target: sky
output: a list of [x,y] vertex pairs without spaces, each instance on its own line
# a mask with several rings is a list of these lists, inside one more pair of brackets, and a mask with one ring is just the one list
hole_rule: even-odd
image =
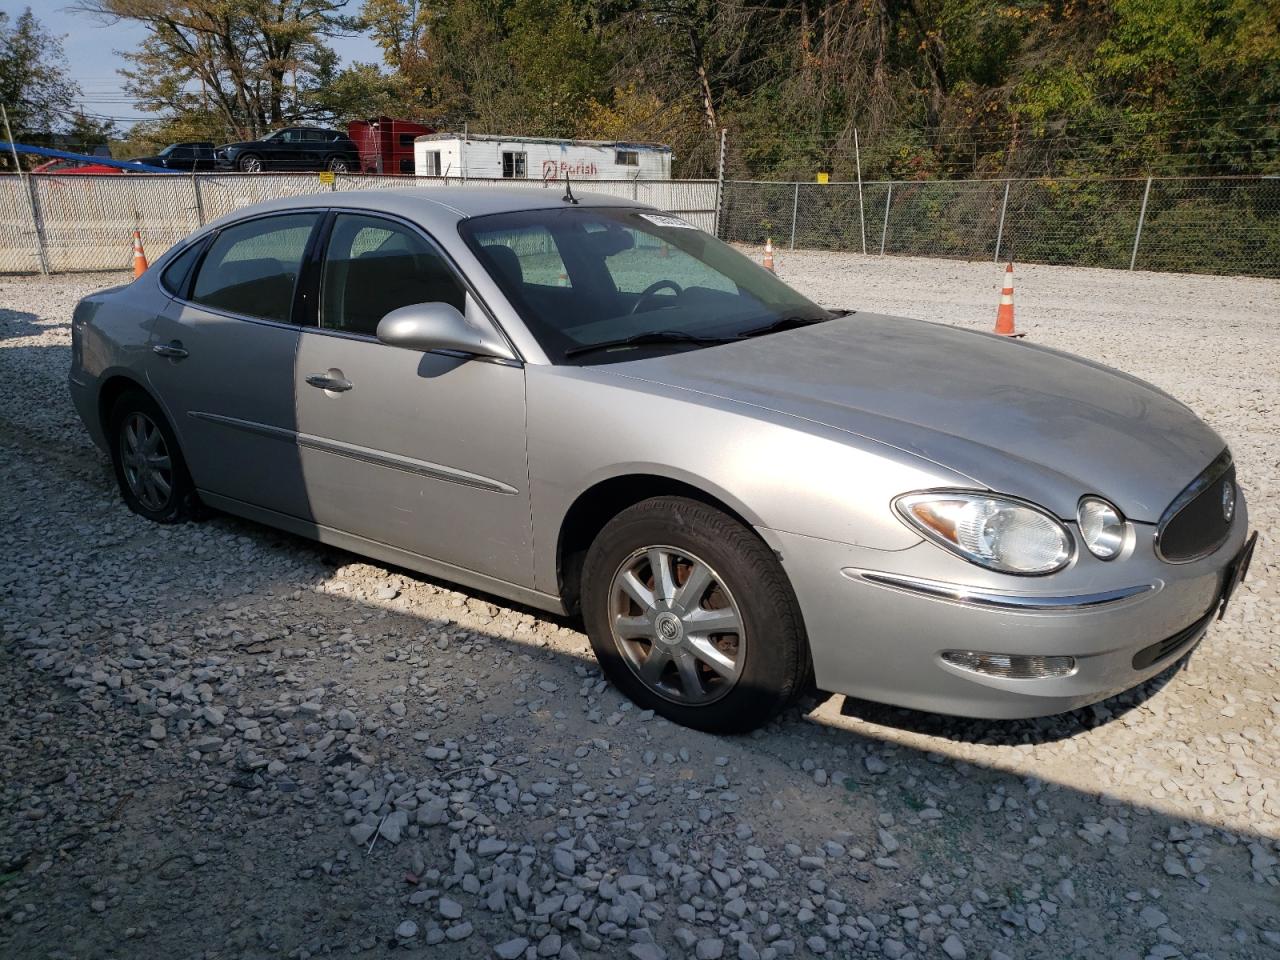
[[[85,112],[115,118],[121,129],[126,129],[133,121],[149,116],[135,109],[123,89],[122,78],[115,72],[122,64],[118,52],[135,50],[146,36],[146,30],[137,24],[121,23],[106,25],[89,16],[69,10],[67,0],[26,0],[19,2],[0,0],[0,10],[15,18],[29,6],[49,32],[61,37],[69,65],[69,76],[77,82],[82,92],[82,106]],[[381,62],[381,53],[366,35],[329,41],[344,62]],[[359,10],[359,0],[351,0],[350,7],[353,13]]]

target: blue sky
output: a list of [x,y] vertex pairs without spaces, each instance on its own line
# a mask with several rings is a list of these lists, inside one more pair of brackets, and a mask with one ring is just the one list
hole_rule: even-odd
[[[128,127],[130,121],[148,116],[134,109],[123,89],[121,79],[115,71],[123,64],[117,52],[137,49],[147,33],[141,26],[125,23],[107,26],[91,17],[68,10],[66,0],[28,0],[24,2],[0,1],[0,10],[14,18],[29,6],[51,34],[60,35],[70,68],[70,75],[79,85],[83,94],[82,103],[85,112],[117,118],[122,128]],[[380,62],[380,52],[366,36],[335,39],[332,44],[344,62]],[[351,0],[349,6],[353,14],[359,10],[360,0]]]

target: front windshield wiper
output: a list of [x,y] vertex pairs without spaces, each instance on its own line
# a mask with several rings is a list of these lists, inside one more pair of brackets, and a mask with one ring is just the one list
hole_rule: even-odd
[[740,336],[747,338],[765,335],[817,324],[836,318],[836,315],[844,315],[848,311],[831,311],[831,315],[819,317],[809,317],[798,315],[790,315],[779,318],[765,325],[744,331]]
[[650,344],[679,344],[712,345],[728,343],[741,339],[737,336],[720,337],[714,336],[701,336],[674,330],[670,331],[655,331],[637,334],[626,337],[573,347],[564,352],[565,358],[602,350]]

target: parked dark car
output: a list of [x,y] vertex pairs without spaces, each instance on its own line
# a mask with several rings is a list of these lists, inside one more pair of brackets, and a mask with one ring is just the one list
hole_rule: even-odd
[[220,147],[214,154],[218,168],[248,172],[258,172],[269,169],[289,171],[306,170],[330,170],[340,173],[359,169],[358,151],[355,143],[343,132],[317,127],[289,127],[274,132],[259,140],[233,143]]
[[136,158],[135,162],[150,166],[178,170],[194,171],[214,169],[214,143],[206,141],[201,142],[181,142],[168,145],[156,155]]

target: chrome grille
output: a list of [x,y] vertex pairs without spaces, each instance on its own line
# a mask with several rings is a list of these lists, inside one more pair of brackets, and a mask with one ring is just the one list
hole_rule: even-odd
[[[1234,465],[1229,451],[1224,451],[1190,484],[1176,497],[1163,514],[1158,525],[1156,544],[1157,554],[1167,562],[1179,563],[1192,561],[1213,552],[1227,539],[1238,500]],[[1231,512],[1224,510],[1224,492],[1230,484]]]

